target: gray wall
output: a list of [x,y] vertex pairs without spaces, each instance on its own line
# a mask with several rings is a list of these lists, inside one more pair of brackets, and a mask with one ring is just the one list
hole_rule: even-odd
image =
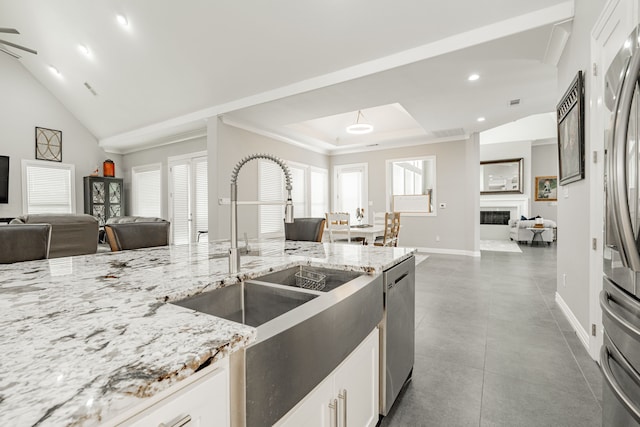
[[476,206],[479,199],[479,163],[478,142],[475,138],[469,141],[457,141],[359,153],[331,156],[331,166],[355,163],[368,163],[368,176],[369,200],[373,203],[369,210],[380,212],[387,210],[385,193],[386,185],[386,160],[412,157],[436,155],[436,204],[447,203],[446,210],[436,206],[437,216],[421,217],[403,216],[401,222],[400,245],[406,246],[447,250],[473,252],[477,251],[476,242],[477,226],[479,222],[479,214]]
[[[557,202],[539,201],[535,201],[535,176],[558,176],[558,153],[556,139],[552,144],[538,145],[532,146],[532,167],[531,186],[532,190],[531,207],[531,216],[540,216],[546,219],[550,219],[557,222]],[[559,190],[557,195],[560,196]]]
[[102,162],[109,157],[116,163],[116,176],[122,177],[122,159],[120,155],[106,153],[98,146],[97,139],[46,89],[17,61],[4,54],[0,54],[0,91],[3,99],[0,103],[0,127],[2,134],[0,141],[0,155],[10,155],[9,204],[0,204],[0,217],[14,217],[22,214],[22,159],[35,160],[35,127],[45,127],[62,131],[62,163],[75,165],[76,211],[81,214],[84,210],[83,176],[89,175],[97,166],[102,173]]
[[125,188],[127,203],[127,215],[132,214],[131,173],[131,168],[138,166],[160,163],[162,164],[161,173],[161,192],[162,218],[169,219],[168,204],[168,157],[198,152],[207,152],[207,141],[205,136],[187,141],[180,142],[140,151],[124,155],[122,159],[123,175],[125,179]]
[[[585,179],[560,187],[557,211],[558,236],[557,249],[557,283],[558,291],[586,332],[589,328],[589,279],[590,217],[589,213],[590,205],[589,190],[590,162],[585,161]],[[594,24],[605,4],[603,0],[575,2],[575,16],[570,37],[564,53],[558,65],[558,102],[580,69],[585,73],[585,104],[586,108],[585,121],[589,124],[590,114],[589,108],[591,68],[590,59],[590,35]],[[590,153],[589,131],[586,135],[585,153]],[[566,286],[563,285],[563,275],[566,275]],[[565,188],[569,194],[564,194]]]

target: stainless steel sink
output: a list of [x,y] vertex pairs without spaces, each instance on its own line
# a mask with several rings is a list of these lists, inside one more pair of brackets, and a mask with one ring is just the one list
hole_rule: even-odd
[[[287,286],[308,288],[321,291],[328,292],[364,274],[361,272],[356,272],[331,269],[321,267],[305,266],[297,266],[255,278],[253,281],[273,283]],[[299,273],[307,273],[318,274],[323,277],[324,286],[320,289],[313,286],[314,283],[313,279],[309,279],[310,286],[305,286],[305,280],[301,280],[295,275]]]
[[383,319],[383,276],[318,268],[309,269],[326,275],[325,291],[329,291],[340,286],[340,292],[323,292],[295,287],[295,273],[301,269],[296,267],[211,291],[173,303],[177,305],[256,327],[258,337],[251,344],[231,354],[230,361],[232,379],[230,389],[232,405],[237,411],[232,412],[232,425],[251,427],[271,426],[292,408],[338,366]]
[[175,302],[174,304],[243,324],[257,327],[317,297],[319,295],[280,287],[267,286],[250,282],[245,282],[238,285],[234,285],[210,291]]

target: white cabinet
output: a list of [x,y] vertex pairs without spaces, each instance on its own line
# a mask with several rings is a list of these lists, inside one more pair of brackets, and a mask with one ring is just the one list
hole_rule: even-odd
[[279,427],[296,427],[304,425],[306,427],[356,427],[375,426],[378,420],[379,406],[379,332],[376,327],[363,342],[322,382],[275,425]]
[[[116,425],[121,426],[142,427],[155,426],[181,426],[206,427],[210,426],[229,427],[230,423],[229,380],[229,374],[228,363],[223,363],[214,368],[213,370],[187,385],[159,400],[132,417]],[[171,388],[167,392],[172,392]]]

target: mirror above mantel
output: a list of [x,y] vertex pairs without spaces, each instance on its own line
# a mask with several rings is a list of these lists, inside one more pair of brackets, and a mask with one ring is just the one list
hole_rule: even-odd
[[480,162],[480,190],[482,195],[495,194],[523,194],[523,158],[517,158],[515,159],[510,159],[487,161]]

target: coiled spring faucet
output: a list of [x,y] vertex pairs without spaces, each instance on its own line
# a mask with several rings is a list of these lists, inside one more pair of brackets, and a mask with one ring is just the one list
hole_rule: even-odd
[[293,207],[291,195],[292,186],[291,181],[291,175],[288,167],[283,160],[275,156],[268,154],[257,153],[242,158],[236,165],[233,170],[231,177],[231,192],[230,196],[231,216],[231,246],[229,250],[229,274],[236,274],[240,269],[240,254],[238,248],[237,213],[237,179],[240,169],[248,162],[252,160],[259,159],[271,160],[280,166],[284,173],[286,182],[287,198],[285,206],[285,223],[293,223]]

